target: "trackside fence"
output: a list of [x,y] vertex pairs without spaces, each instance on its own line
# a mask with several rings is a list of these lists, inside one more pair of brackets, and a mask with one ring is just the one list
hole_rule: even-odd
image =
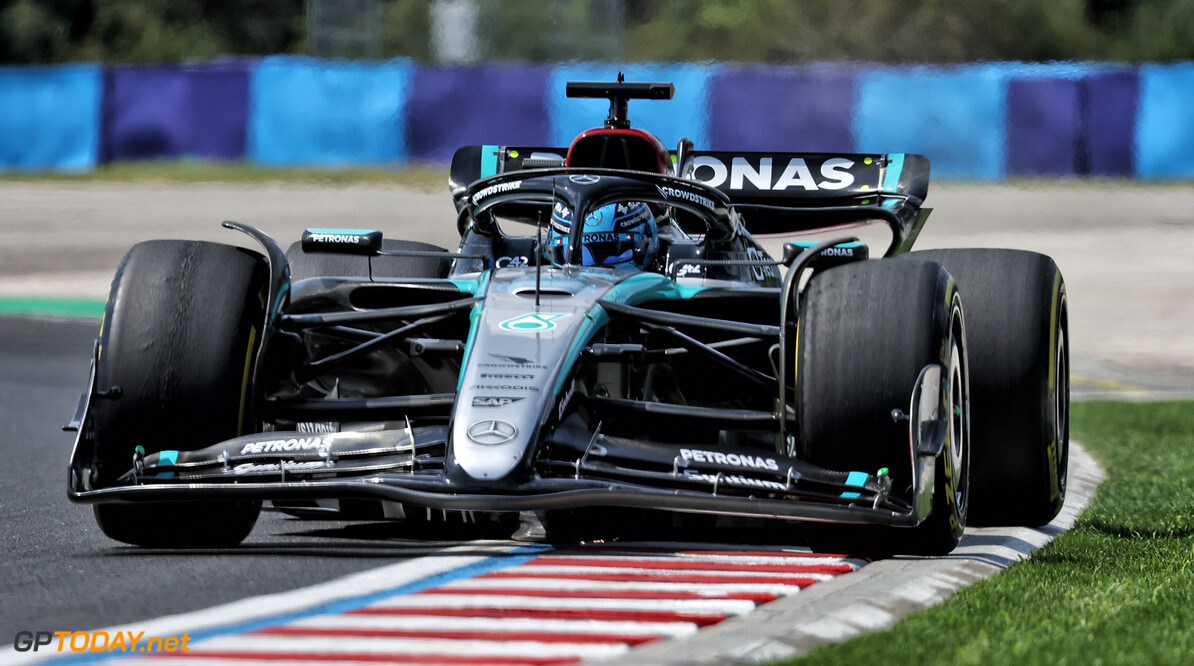
[[87,170],[112,161],[189,157],[288,166],[399,165],[412,161],[444,163],[458,146],[472,144],[566,145],[577,132],[599,123],[606,110],[603,100],[566,100],[563,82],[573,79],[613,79],[621,68],[631,80],[673,80],[677,95],[671,102],[631,102],[631,119],[673,145],[682,136],[692,137],[700,149],[731,150],[914,152],[930,156],[935,178],[992,181],[1011,176],[1086,176],[1167,179],[1194,178],[1194,63],[1134,66],[1087,63],[989,63],[953,66],[896,66],[827,63],[793,67],[737,64],[561,64],[489,63],[458,67],[422,66],[409,61],[325,61],[296,55],[169,66],[78,66],[0,68],[0,170]]

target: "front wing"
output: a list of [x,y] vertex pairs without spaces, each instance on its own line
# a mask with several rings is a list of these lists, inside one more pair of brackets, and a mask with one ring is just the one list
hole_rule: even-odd
[[509,512],[611,506],[754,517],[915,527],[928,516],[932,502],[935,459],[943,443],[941,423],[934,405],[940,368],[927,365],[912,392],[908,417],[913,489],[911,502],[893,496],[887,470],[842,472],[824,469],[789,456],[740,447],[691,447],[606,436],[581,428],[559,427],[548,436],[529,478],[519,481],[488,482],[465,488],[444,476],[444,462],[451,454],[447,426],[330,433],[268,432],[240,437],[197,451],[166,451],[133,457],[132,468],[111,487],[91,487],[86,469],[73,456],[68,491],[71,501],[83,503],[241,499],[290,501],[297,500],[368,499],[442,510]]

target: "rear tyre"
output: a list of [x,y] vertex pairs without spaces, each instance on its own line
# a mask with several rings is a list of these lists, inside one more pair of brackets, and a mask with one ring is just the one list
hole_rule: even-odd
[[[445,258],[392,255],[383,254],[374,256],[323,252],[307,252],[302,249],[301,242],[295,242],[287,251],[287,258],[290,266],[292,280],[296,281],[304,278],[334,276],[365,278],[442,278],[447,275],[451,260]],[[445,249],[435,245],[413,241],[383,239],[382,249],[386,252],[421,252],[448,253]]]
[[1066,489],[1069,443],[1068,315],[1065,284],[1057,265],[1047,256],[1026,251],[981,249],[953,249],[915,252],[907,256],[940,262],[956,279],[966,300],[973,401],[973,460],[978,474],[972,480],[971,524],[1039,526],[1049,523],[1062,509]]
[[[252,425],[245,423],[252,360],[259,345],[267,280],[262,257],[232,246],[204,242],[167,240],[138,243],[127,253],[115,276],[101,329],[96,385],[102,388],[119,387],[119,398],[93,402],[98,485],[109,486],[131,468],[135,449],[140,446],[148,453],[164,450],[196,450],[243,434]],[[93,506],[101,531],[117,541],[148,547],[178,548],[235,546],[249,534],[260,512],[260,502],[232,501],[101,504]]]
[[892,420],[893,408],[906,412],[921,369],[932,363],[942,366],[938,408],[949,415],[945,445],[934,466],[932,507],[929,517],[915,528],[806,522],[805,535],[813,550],[877,558],[898,554],[940,555],[952,551],[958,544],[967,519],[970,463],[968,389],[966,337],[961,304],[953,279],[937,263],[881,260],[849,264],[815,275],[805,292],[799,323],[796,373],[801,455],[812,463],[835,470],[873,473],[888,467],[895,496],[913,500],[912,458],[908,422]]

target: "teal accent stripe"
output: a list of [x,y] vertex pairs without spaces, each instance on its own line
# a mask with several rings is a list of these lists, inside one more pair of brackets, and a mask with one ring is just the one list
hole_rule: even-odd
[[[480,326],[480,321],[484,308],[484,301],[480,301],[473,306],[470,312],[470,329],[465,344],[465,349],[461,361],[457,387],[458,394],[462,387],[466,368],[467,368]],[[474,283],[475,291],[469,292],[474,295],[478,295],[486,293],[492,270],[485,270]],[[461,289],[466,291],[463,280],[456,283]]]
[[321,229],[309,228],[305,231],[315,234],[332,234],[361,235],[365,235],[378,232],[377,230],[357,229],[343,229],[335,228]]
[[677,284],[676,288],[678,295],[681,300],[688,300],[694,297],[695,295],[713,287],[704,285],[689,285]]
[[[848,242],[846,243],[838,243],[832,247],[841,248],[854,249],[866,246],[860,242]],[[791,244],[804,248],[810,248],[818,244],[816,241],[792,241]]]
[[480,178],[485,178],[497,174],[498,158],[498,154],[500,147],[496,145],[483,145],[481,151]]
[[[167,450],[159,452],[159,464],[165,464],[172,465],[176,464],[178,453],[176,450]],[[156,478],[170,478],[175,476],[175,472],[159,472],[153,476]]]
[[449,281],[453,283],[461,292],[475,295],[485,293],[491,273],[491,269],[487,269],[475,278],[449,278]]
[[99,319],[103,315],[106,303],[102,300],[78,299],[34,298],[8,298],[0,299],[0,316],[20,316],[50,318],[90,318]]
[[883,188],[883,192],[893,192],[897,191],[905,156],[903,153],[894,153],[888,155],[888,162],[885,173]]
[[[848,475],[845,485],[855,487],[864,487],[867,479],[869,475],[863,472],[852,471]],[[839,496],[844,499],[855,499],[861,496],[855,492],[844,492]]]
[[470,329],[465,344],[465,349],[461,361],[457,387],[457,393],[461,391],[466,368],[467,368],[479,329],[481,316],[483,311],[483,302],[478,302],[473,307],[470,313]]
[[584,315],[584,320],[578,330],[561,364],[559,373],[553,387],[553,394],[560,394],[569,377],[581,352],[597,332],[609,323],[609,317],[605,310],[599,305],[595,305],[590,311]]

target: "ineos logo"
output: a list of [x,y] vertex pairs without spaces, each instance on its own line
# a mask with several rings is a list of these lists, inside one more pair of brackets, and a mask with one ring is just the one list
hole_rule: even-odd
[[499,445],[510,441],[516,436],[517,430],[514,426],[506,422],[497,420],[484,420],[472,424],[467,431],[468,438],[481,445]]
[[576,184],[585,185],[594,184],[600,181],[600,176],[594,175],[573,175],[568,178]]

